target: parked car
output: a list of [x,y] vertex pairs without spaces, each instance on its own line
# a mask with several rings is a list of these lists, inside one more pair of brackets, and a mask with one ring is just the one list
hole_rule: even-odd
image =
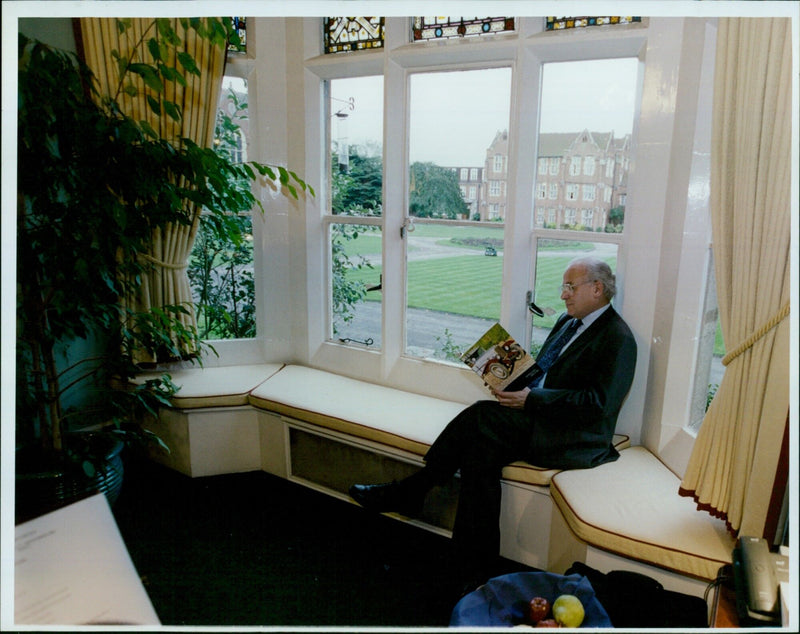
[[487,256],[497,256],[497,252],[496,248],[490,245],[489,245],[485,247],[484,255]]

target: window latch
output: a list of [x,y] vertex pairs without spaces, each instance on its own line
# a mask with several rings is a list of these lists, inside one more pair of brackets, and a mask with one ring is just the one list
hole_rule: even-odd
[[415,227],[412,217],[406,217],[403,222],[400,231],[401,238],[405,238],[407,234],[414,231]]
[[540,318],[544,316],[544,311],[536,305],[533,299],[534,295],[534,291],[528,290],[526,294],[526,303],[528,307],[529,311]]
[[364,340],[360,340],[351,338],[339,338],[340,343],[356,343],[361,344],[368,347],[373,345],[374,341],[371,337]]

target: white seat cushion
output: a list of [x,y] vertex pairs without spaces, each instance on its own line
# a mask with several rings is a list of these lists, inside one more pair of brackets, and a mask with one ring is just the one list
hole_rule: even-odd
[[254,406],[334,430],[402,449],[422,456],[448,422],[464,408],[464,404],[416,394],[374,384],[303,366],[289,365],[252,391],[250,401]]
[[724,522],[703,511],[698,511],[693,500],[679,495],[680,479],[644,447],[637,446],[622,450],[619,460],[590,469],[562,471],[553,477],[551,483],[551,495],[571,529],[580,539],[593,546],[701,579],[714,580],[721,565],[730,563],[735,540],[728,532]]
[[[186,409],[246,405],[251,391],[282,368],[282,363],[214,367],[196,367],[166,371],[171,377],[172,382],[178,386],[178,391],[171,400],[175,408]],[[135,383],[143,383],[147,380],[162,376],[163,372],[148,372],[136,377]]]
[[[531,484],[547,486],[554,475],[560,472],[560,469],[547,468],[535,466],[523,461],[517,461],[505,467],[502,473],[502,477],[507,480],[511,480]],[[616,450],[620,451],[630,446],[630,437],[623,434],[615,434],[612,441]]]

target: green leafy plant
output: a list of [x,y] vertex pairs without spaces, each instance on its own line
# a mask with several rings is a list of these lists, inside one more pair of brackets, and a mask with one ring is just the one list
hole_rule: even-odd
[[409,214],[416,217],[454,219],[460,216],[466,216],[469,211],[469,207],[462,197],[456,174],[450,169],[431,163],[414,162],[411,166],[411,172],[412,184],[409,197]]
[[459,345],[453,340],[453,333],[446,327],[442,336],[436,336],[437,348],[434,354],[434,357],[450,361],[457,362],[461,360],[461,355],[463,351]]
[[337,319],[345,324],[351,322],[355,315],[355,308],[357,304],[365,299],[368,291],[367,284],[363,281],[355,278],[351,273],[364,269],[373,269],[374,267],[368,259],[360,255],[348,255],[346,246],[349,241],[355,240],[364,233],[376,229],[373,227],[345,224],[335,224],[331,226],[332,288],[332,311],[335,317],[334,324],[334,334],[338,334]]
[[382,160],[380,155],[369,154],[367,149],[359,146],[349,146],[348,151],[348,167],[346,171],[340,170],[338,166],[338,152],[333,152],[331,158],[332,172],[332,209],[334,213],[351,213],[356,209],[360,209],[372,211],[382,207]]
[[223,238],[208,230],[202,221],[193,249],[188,273],[192,287],[199,332],[201,339],[251,338],[256,336],[255,315],[255,282],[253,272],[253,254],[251,241],[247,239],[252,231],[252,221],[249,215],[237,218],[240,233],[247,238],[238,242]]
[[[182,46],[181,27],[222,46],[235,34],[223,19],[181,19],[177,30],[170,20],[155,19],[126,58],[115,52],[120,79],[112,95],[100,94],[91,71],[75,56],[19,34],[18,200],[17,225],[17,446],[35,444],[47,455],[69,453],[65,439],[74,422],[95,419],[113,422],[117,432],[124,432],[124,423],[152,413],[175,391],[168,374],[135,388],[130,380],[142,370],[137,361],[143,351],[160,361],[199,357],[204,345],[198,332],[180,319],[187,306],[170,305],[139,309],[127,299],[135,296],[151,263],[147,253],[154,232],[168,225],[189,225],[194,222],[194,205],[206,211],[210,228],[219,238],[241,243],[245,229],[238,220],[238,213],[262,206],[250,188],[258,179],[292,197],[315,192],[290,169],[253,162],[237,163],[186,138],[175,144],[160,137],[150,125],[125,115],[119,103],[121,96],[139,94],[131,77],[141,77],[148,89],[147,102],[154,112],[178,121],[183,113],[167,96],[166,84],[200,72],[191,56],[181,51],[174,66],[167,63],[169,49]],[[72,410],[67,407],[70,393],[83,386],[94,398]],[[99,354],[77,358],[69,352],[92,340]],[[116,22],[122,34],[130,27],[126,20]]]

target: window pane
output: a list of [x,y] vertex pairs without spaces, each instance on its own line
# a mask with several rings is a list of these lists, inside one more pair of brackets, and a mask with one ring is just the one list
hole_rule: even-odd
[[[409,214],[415,217],[488,220],[488,203],[494,203],[500,211],[499,220],[505,216],[506,191],[511,70],[507,68],[470,71],[414,74],[410,79],[410,177]],[[459,193],[459,185],[477,185],[477,205],[468,206]],[[488,199],[489,179],[493,188],[493,195]],[[465,169],[469,169],[467,182],[462,179]]]
[[700,428],[707,409],[721,382],[724,371],[722,360],[726,352],[722,336],[718,309],[715,277],[712,253],[706,273],[707,283],[703,314],[700,324],[697,360],[690,413],[689,428],[696,432]]
[[498,221],[504,220],[508,195],[508,132],[511,70],[506,68],[469,71],[415,74],[410,77],[409,190],[409,215],[415,218],[414,231],[407,234],[407,283],[406,352],[411,355],[456,360],[458,346],[471,344],[500,314],[504,228]]
[[617,233],[623,230],[631,146],[631,133],[634,121],[638,63],[637,59],[615,59],[544,64],[543,71],[540,130],[536,173],[535,218],[536,226],[541,228],[612,232]]
[[331,255],[332,332],[334,338],[375,348],[380,348],[382,323],[381,308],[381,280],[382,242],[380,226],[356,224],[333,224],[330,231]]
[[499,319],[502,284],[503,228],[489,223],[456,226],[445,224],[423,224],[417,223],[408,240],[407,353],[413,356],[453,361],[490,326]]
[[382,215],[382,164],[383,78],[379,76],[331,80],[329,84],[330,112],[330,153],[331,179],[330,212],[334,214],[359,215]]
[[572,259],[582,256],[590,256],[597,257],[607,262],[616,274],[618,246],[613,244],[538,238],[537,245],[536,278],[534,300],[537,306],[545,312],[543,317],[533,316],[531,351],[535,356],[558,317],[565,309],[561,296],[560,286],[563,280],[563,274]]
[[[201,223],[191,254],[188,271],[197,317],[199,335],[204,339],[255,338],[255,287],[253,275],[253,248],[251,219],[248,213],[235,220],[244,239],[239,243],[219,239],[204,221],[205,216],[201,214]],[[246,162],[249,130],[246,80],[225,76],[216,118],[214,150],[234,162]]]

